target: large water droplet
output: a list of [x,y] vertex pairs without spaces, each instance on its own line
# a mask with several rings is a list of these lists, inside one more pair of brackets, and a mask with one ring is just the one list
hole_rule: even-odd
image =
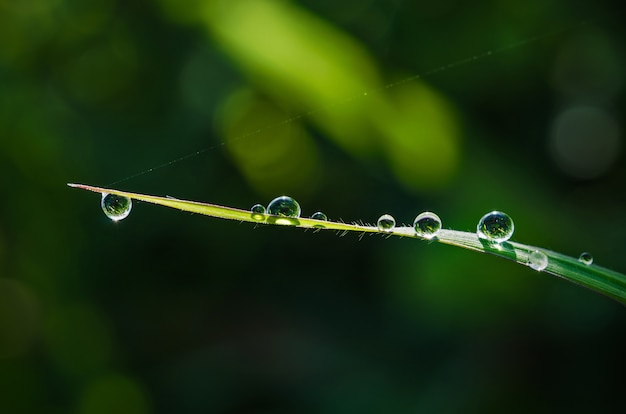
[[488,213],[481,218],[477,226],[477,233],[479,237],[494,242],[500,243],[509,240],[514,231],[514,224],[512,219],[505,213],[498,211],[493,211]]
[[427,239],[431,239],[437,235],[442,226],[442,222],[438,215],[434,213],[430,212],[423,212],[416,217],[413,224],[416,234]]
[[263,220],[265,216],[266,210],[264,206],[260,204],[255,204],[251,209],[252,214],[252,218],[256,220]]
[[583,252],[579,257],[579,261],[586,265],[591,265],[593,262],[593,257],[590,253],[586,252]]
[[545,253],[538,250],[536,250],[529,254],[528,259],[528,266],[535,270],[540,271],[544,270],[548,265],[548,258]]
[[102,194],[101,206],[103,211],[107,217],[114,221],[118,221],[123,219],[127,217],[131,210],[132,206],[132,202],[130,198],[112,194],[106,193]]
[[296,200],[288,196],[281,196],[274,199],[268,204],[267,211],[269,214],[277,216],[295,218],[299,218],[301,213],[301,209],[299,205]]
[[383,214],[385,215],[380,216],[377,222],[377,227],[381,230],[386,231],[390,231],[394,228],[396,223],[394,217],[388,214]]
[[313,213],[310,218],[315,220],[326,221],[328,220],[327,215],[322,212],[318,212],[320,211]]

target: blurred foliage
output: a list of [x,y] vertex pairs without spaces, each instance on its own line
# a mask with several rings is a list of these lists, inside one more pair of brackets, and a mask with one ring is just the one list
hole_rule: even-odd
[[[138,204],[126,221],[113,224],[103,216],[94,197],[65,188],[66,181],[105,185],[165,163],[169,164],[118,184],[122,189],[208,201],[243,208],[286,192],[300,201],[306,215],[321,209],[333,219],[374,221],[384,211],[409,224],[421,210],[436,210],[447,227],[471,231],[480,215],[495,208],[508,212],[516,222],[515,239],[573,255],[588,249],[602,266],[626,270],[625,167],[623,152],[624,100],[624,29],[619,5],[606,1],[460,1],[197,0],[123,1],[107,0],[0,0],[0,359],[0,413],[394,412],[602,412],[619,402],[624,361],[624,308],[582,289],[504,261],[447,247],[394,239],[339,237],[280,228],[253,228]],[[199,155],[168,163],[205,148]]]

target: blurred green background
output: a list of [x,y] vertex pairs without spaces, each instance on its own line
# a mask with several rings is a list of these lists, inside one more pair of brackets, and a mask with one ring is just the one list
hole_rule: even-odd
[[[285,193],[298,199],[306,216],[320,209],[334,220],[374,222],[381,213],[392,213],[400,223],[410,223],[421,210],[437,211],[446,228],[473,231],[481,214],[499,208],[516,220],[515,240],[574,255],[588,249],[600,265],[626,272],[626,167],[623,150],[625,56],[623,15],[611,1],[555,1],[251,0],[21,0],[0,1],[0,413],[233,413],[598,412],[623,402],[626,338],[624,308],[608,299],[558,279],[500,259],[455,248],[411,240],[348,236],[228,222],[138,203],[127,220],[114,224],[101,213],[98,196],[65,187],[68,181],[104,186],[120,180],[115,188],[246,208]],[[141,172],[196,152],[202,153],[134,177]]]

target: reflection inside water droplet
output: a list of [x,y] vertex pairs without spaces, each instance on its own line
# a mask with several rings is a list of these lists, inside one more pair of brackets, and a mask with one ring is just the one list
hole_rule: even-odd
[[544,270],[548,265],[548,258],[545,253],[538,250],[536,250],[529,254],[528,259],[528,266],[535,270],[540,271]]
[[590,253],[586,252],[583,252],[579,257],[579,261],[586,265],[591,265],[593,262],[593,257]]
[[284,217],[296,218],[300,217],[301,211],[300,205],[298,204],[296,200],[288,196],[281,196],[272,200],[268,205],[267,209],[267,213],[272,215]]
[[429,212],[423,212],[417,216],[413,223],[414,229],[417,235],[423,237],[427,239],[431,239],[437,235],[442,226],[441,220],[436,213]]
[[514,224],[512,219],[505,213],[498,211],[493,211],[488,213],[481,218],[477,226],[477,235],[481,238],[494,242],[499,243],[509,240],[514,231]]
[[322,212],[318,212],[320,211],[313,213],[310,218],[315,220],[326,221],[328,220],[327,216]]
[[264,206],[260,204],[255,204],[251,209],[252,214],[252,218],[256,220],[262,220],[264,219],[266,210]]
[[103,193],[101,201],[101,207],[103,211],[107,217],[114,221],[118,221],[123,219],[127,217],[131,210],[132,206],[132,202],[130,198],[112,194],[107,193]]
[[380,216],[377,222],[377,227],[381,230],[386,231],[390,231],[394,228],[396,223],[394,217],[388,214],[383,214],[385,215]]

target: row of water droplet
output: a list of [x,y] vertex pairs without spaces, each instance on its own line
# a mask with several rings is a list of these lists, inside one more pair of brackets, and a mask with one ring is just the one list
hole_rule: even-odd
[[[507,214],[497,211],[492,211],[481,218],[477,226],[477,234],[479,238],[495,243],[501,243],[509,240],[514,231],[514,225],[513,221]],[[438,215],[432,212],[423,212],[415,218],[413,225],[416,234],[421,237],[428,239],[436,237],[442,227],[442,222]],[[395,219],[390,214],[384,214],[377,220],[377,226],[380,230],[390,232],[393,230],[396,224]]]
[[[264,219],[266,214],[280,217],[291,218],[299,218],[301,214],[301,208],[298,202],[290,196],[281,196],[274,199],[268,204],[267,208],[260,204],[256,204],[251,208],[252,218],[259,221]],[[324,221],[329,221],[325,213],[319,211],[312,214],[310,218],[315,220]]]
[[[528,266],[535,270],[540,271],[546,269],[549,263],[549,259],[545,253],[539,250],[535,250],[528,254]],[[582,263],[586,265],[591,265],[593,262],[593,257],[589,252],[584,252],[580,255],[578,260]]]
[[[500,211],[493,211],[486,214],[479,220],[476,232],[479,238],[486,240],[487,242],[499,244],[508,241],[514,233],[514,223],[510,216]],[[259,221],[263,220],[266,214],[274,216],[289,218],[299,218],[301,214],[301,207],[296,200],[288,196],[281,196],[274,199],[268,204],[267,208],[260,204],[256,204],[251,208],[252,218]],[[101,206],[105,214],[113,221],[118,221],[127,217],[131,211],[132,203],[130,198],[113,194],[102,193]],[[438,215],[432,212],[423,212],[416,217],[413,223],[413,228],[417,236],[427,239],[434,239],[442,228],[442,222]],[[548,266],[549,262],[547,255],[538,249],[528,254],[528,266],[538,271],[542,271]],[[384,232],[392,232],[396,225],[394,217],[388,214],[383,214],[377,221],[377,228]],[[590,266],[593,262],[592,254],[583,251],[579,258],[580,262]],[[311,215],[311,219],[322,221],[328,221],[327,215],[319,211]]]
[[[281,196],[274,199],[268,204],[267,208],[260,204],[255,204],[251,209],[252,217],[257,220],[263,220],[266,213],[274,216],[290,218],[299,218],[301,213],[301,208],[296,200],[288,196]],[[441,219],[434,213],[430,212],[424,212],[417,216],[414,222],[413,226],[417,235],[424,238],[429,239],[434,238],[442,227]],[[377,221],[377,227],[383,231],[390,232],[396,227],[396,222],[392,215],[384,214]],[[311,215],[311,219],[323,221],[329,220],[324,213],[319,211]]]
[[[442,222],[438,215],[432,212],[423,212],[416,217],[413,223],[413,228],[417,236],[427,239],[431,239],[437,236],[442,227]],[[377,221],[377,228],[386,232],[390,232],[395,228],[396,224],[395,219],[390,214],[383,214]]]

